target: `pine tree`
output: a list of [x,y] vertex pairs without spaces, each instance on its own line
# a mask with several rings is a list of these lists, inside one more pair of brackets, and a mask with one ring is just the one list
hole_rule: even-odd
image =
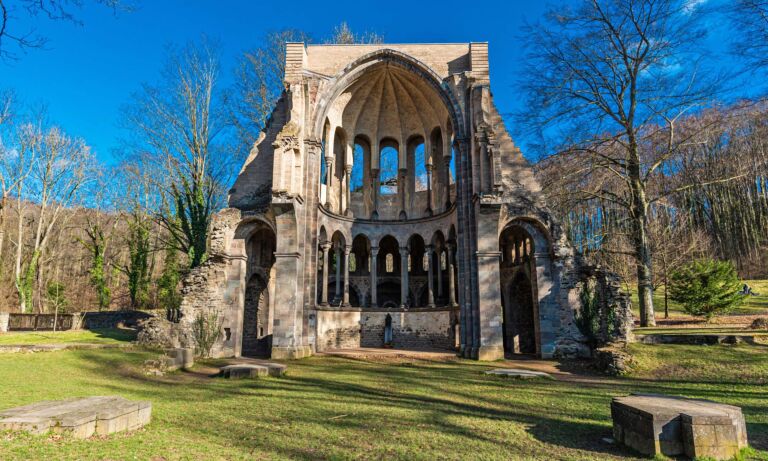
[[741,284],[732,262],[709,259],[703,259],[684,265],[670,274],[670,298],[683,306],[685,312],[691,315],[705,317],[708,322],[715,316],[729,313],[742,303]]

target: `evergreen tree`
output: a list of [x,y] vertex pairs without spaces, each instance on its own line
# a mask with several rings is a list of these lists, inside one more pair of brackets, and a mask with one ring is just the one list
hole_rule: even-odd
[[709,322],[713,316],[729,313],[743,302],[743,296],[741,292],[741,283],[732,262],[709,259],[704,259],[689,263],[672,272],[670,276],[670,298],[683,306],[684,310],[690,315],[705,317]]

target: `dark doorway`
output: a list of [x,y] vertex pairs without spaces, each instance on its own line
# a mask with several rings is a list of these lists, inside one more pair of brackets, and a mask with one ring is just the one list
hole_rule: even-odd
[[243,329],[242,346],[242,356],[267,357],[270,355],[271,347],[271,336],[268,332],[268,324],[267,326],[269,303],[269,296],[267,286],[263,279],[258,275],[253,275],[246,286],[244,305]]
[[506,357],[515,354],[538,354],[538,324],[537,320],[538,310],[534,287],[536,274],[533,240],[526,230],[519,226],[512,226],[506,228],[501,234],[499,242],[501,254],[500,269],[501,290],[503,311],[503,344]]
[[518,354],[533,354],[537,353],[536,344],[535,313],[531,283],[526,274],[521,271],[508,283],[503,293],[504,305],[504,343],[505,355]]

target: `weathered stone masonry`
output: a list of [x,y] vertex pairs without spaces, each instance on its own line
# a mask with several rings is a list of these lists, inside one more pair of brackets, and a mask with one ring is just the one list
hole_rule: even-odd
[[176,342],[189,342],[191,324],[200,313],[218,312],[225,334],[214,350],[214,355],[269,354],[274,358],[302,357],[324,349],[351,347],[455,348],[465,357],[490,360],[517,353],[572,356],[584,354],[583,338],[574,323],[580,285],[590,274],[580,270],[563,231],[546,208],[532,170],[508,134],[491,96],[487,43],[439,44],[313,45],[287,43],[285,90],[229,194],[229,207],[215,216],[210,240],[210,259],[184,280],[182,315]]

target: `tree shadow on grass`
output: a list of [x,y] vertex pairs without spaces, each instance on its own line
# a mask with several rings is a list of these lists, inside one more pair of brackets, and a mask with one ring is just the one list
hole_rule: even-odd
[[[531,457],[531,452],[504,432],[519,426],[532,437],[538,453],[561,449],[567,453],[562,457],[574,459],[573,449],[580,451],[584,457],[606,458],[637,456],[629,450],[602,442],[602,438],[610,435],[609,405],[612,396],[639,392],[660,393],[723,400],[723,388],[710,386],[687,387],[685,382],[615,379],[604,385],[542,380],[524,382],[483,375],[486,366],[458,363],[413,363],[406,365],[387,365],[339,358],[318,358],[289,363],[289,375],[282,378],[237,381],[192,378],[181,372],[162,377],[146,376],[140,370],[141,361],[152,354],[120,351],[78,351],[86,372],[118,377],[99,384],[102,389],[161,402],[156,411],[162,412],[174,405],[196,409],[173,422],[174,427],[243,451],[262,450],[285,457],[316,459],[334,455],[338,457],[367,457],[360,450],[372,444],[370,457],[382,457],[400,438],[398,429],[416,426],[467,444],[484,444],[512,457]],[[372,428],[378,428],[375,437],[384,437],[373,444],[358,440],[338,448],[310,428],[319,427],[358,438]],[[745,415],[757,415],[766,410],[759,403],[761,392],[744,389],[727,394],[729,400],[742,399]],[[753,447],[765,449],[768,430],[765,423],[747,425]],[[264,432],[264,421],[272,423],[270,437],[256,438],[242,434]],[[295,445],[289,442],[291,437],[302,437],[302,443]],[[478,425],[495,427],[497,432],[480,429]],[[393,413],[401,416],[396,422],[386,417]],[[232,418],[237,421],[238,429],[232,429]]]

